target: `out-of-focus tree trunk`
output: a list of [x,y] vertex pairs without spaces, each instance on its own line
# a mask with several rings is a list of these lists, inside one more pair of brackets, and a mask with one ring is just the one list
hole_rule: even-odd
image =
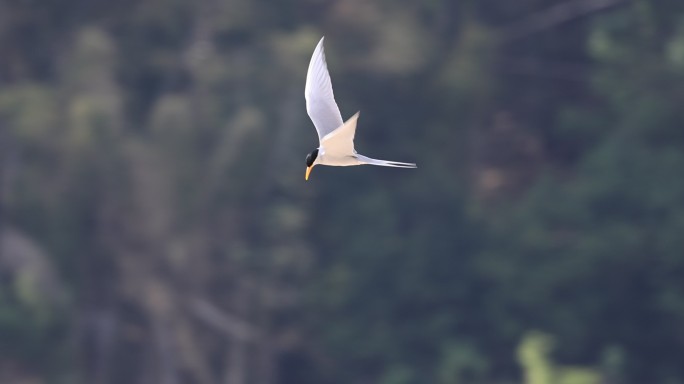
[[6,190],[8,173],[8,151],[7,153],[8,145],[8,130],[1,116],[0,119],[0,193],[0,234],[4,228],[5,216],[5,203],[7,192]]
[[6,223],[6,211],[14,177],[20,164],[19,150],[13,140],[12,133],[4,118],[0,115],[0,233]]
[[[228,344],[228,350],[226,358],[226,364],[224,376],[225,384],[247,384],[248,351],[247,348],[249,341],[241,338],[234,337],[227,340]],[[233,308],[237,315],[242,317],[246,315],[250,304],[249,293],[244,284],[237,284],[236,288],[232,294],[234,302]]]

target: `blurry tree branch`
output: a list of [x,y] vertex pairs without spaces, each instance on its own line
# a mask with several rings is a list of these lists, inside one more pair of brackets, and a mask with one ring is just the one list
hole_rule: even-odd
[[528,37],[532,35],[568,22],[617,5],[626,2],[626,0],[571,0],[553,6],[539,12],[533,13],[521,21],[511,24],[498,30],[502,42],[506,43]]
[[222,310],[206,300],[202,298],[191,298],[188,303],[188,307],[191,313],[197,318],[213,328],[219,331],[230,338],[242,341],[250,341],[259,337],[260,333],[253,327],[242,320]]
[[543,78],[567,81],[585,81],[588,77],[590,73],[590,67],[577,64],[546,60],[532,57],[519,58],[513,57],[501,57],[498,62],[497,70],[502,73],[519,76],[525,76]]

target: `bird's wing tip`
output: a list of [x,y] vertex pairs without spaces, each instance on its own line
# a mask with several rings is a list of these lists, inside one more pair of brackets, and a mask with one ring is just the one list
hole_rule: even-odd
[[314,50],[314,57],[316,54],[316,52],[318,52],[322,53],[324,50],[324,42],[325,36],[323,36],[319,41],[316,46]]

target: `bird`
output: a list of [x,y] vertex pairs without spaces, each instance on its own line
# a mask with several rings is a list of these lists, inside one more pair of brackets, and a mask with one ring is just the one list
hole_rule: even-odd
[[354,145],[354,139],[359,113],[355,114],[344,123],[334,97],[331,80],[327,66],[324,49],[324,36],[318,43],[314,51],[308,67],[305,88],[306,110],[316,129],[320,145],[306,156],[306,167],[305,180],[308,180],[312,168],[316,165],[339,166],[375,165],[388,167],[411,168],[417,168],[416,163],[409,163],[376,159],[364,156],[356,152]]

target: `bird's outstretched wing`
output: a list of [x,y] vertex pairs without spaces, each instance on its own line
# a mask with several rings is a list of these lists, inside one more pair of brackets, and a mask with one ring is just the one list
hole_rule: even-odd
[[343,124],[332,132],[322,138],[320,143],[323,148],[325,148],[325,154],[341,157],[346,156],[351,156],[355,154],[353,139],[354,139],[357,122],[359,116],[359,112],[357,112]]
[[308,69],[305,88],[306,107],[308,115],[314,124],[320,141],[327,135],[343,124],[341,114],[334,98],[332,86],[325,58],[324,47],[324,36],[319,42],[314,51]]

